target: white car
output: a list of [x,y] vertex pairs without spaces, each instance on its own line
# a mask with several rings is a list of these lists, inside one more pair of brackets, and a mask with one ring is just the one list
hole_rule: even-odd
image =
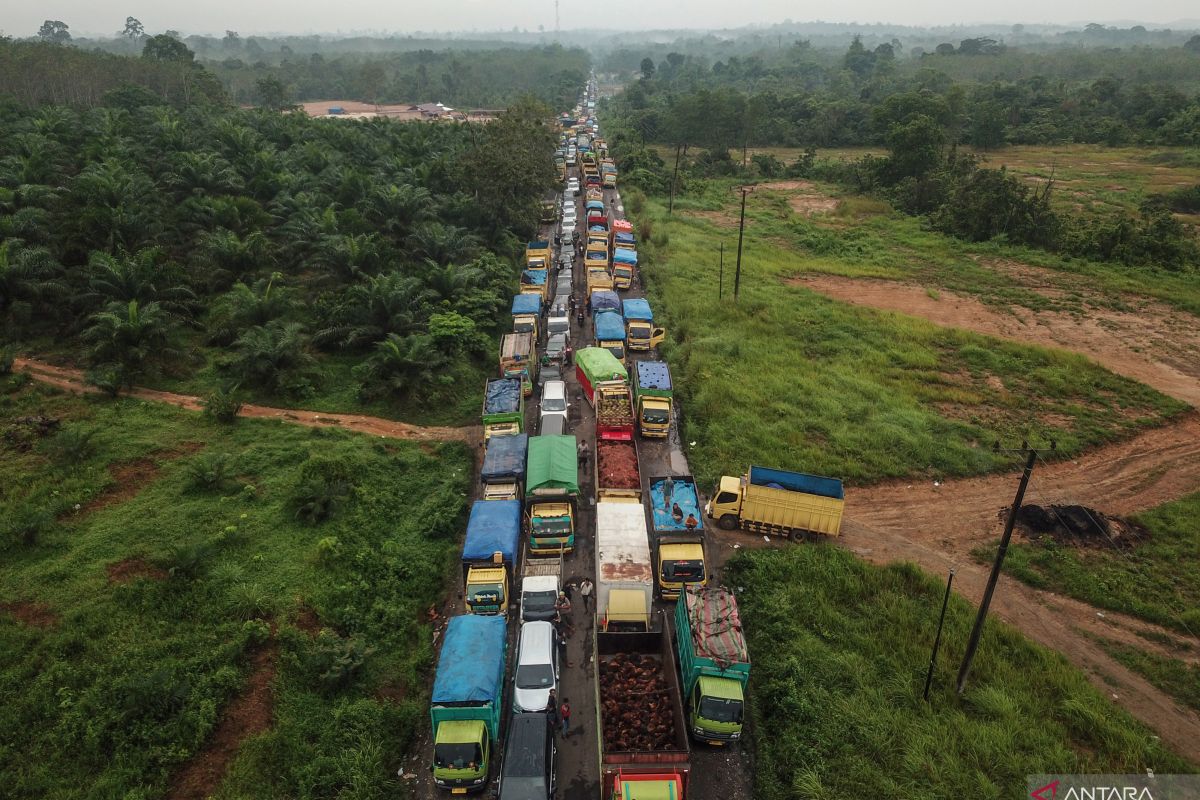
[[557,687],[558,671],[558,651],[554,627],[550,621],[531,621],[521,625],[517,664],[514,676],[514,688],[513,703],[515,712],[534,712],[543,710],[548,706],[550,690]]
[[[542,386],[542,393],[540,403],[540,416],[542,420],[550,416],[560,416],[565,421],[568,414],[569,404],[566,394],[566,386],[564,380],[548,381]],[[566,345],[566,336],[560,332],[548,337],[555,342],[548,343],[547,354],[556,362],[559,355]],[[556,345],[558,352],[551,353],[550,343]]]
[[576,224],[574,220],[570,220],[563,223],[561,227],[560,237],[564,240],[573,241],[576,233]]

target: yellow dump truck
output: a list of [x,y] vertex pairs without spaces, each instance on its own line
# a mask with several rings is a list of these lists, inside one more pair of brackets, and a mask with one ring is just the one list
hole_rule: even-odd
[[838,479],[763,467],[751,466],[747,474],[740,477],[722,476],[712,498],[705,508],[705,515],[726,530],[744,529],[750,532],[783,536],[798,540],[814,535],[838,536],[843,513],[844,497],[842,481]]

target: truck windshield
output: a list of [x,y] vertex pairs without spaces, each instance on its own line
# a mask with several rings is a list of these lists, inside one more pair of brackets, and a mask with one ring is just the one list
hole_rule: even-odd
[[524,595],[525,606],[528,611],[537,612],[541,612],[553,609],[557,598],[557,592],[553,591],[545,591],[543,592],[529,592]]
[[514,322],[514,331],[520,333],[532,332],[534,328],[533,322],[526,320]]
[[673,581],[696,582],[704,580],[704,564],[700,561],[667,561],[662,566],[663,578]]
[[642,416],[643,421],[652,424],[664,424],[668,422],[669,418],[669,414],[666,409],[650,408],[644,408]]
[[502,595],[502,590],[500,584],[481,584],[473,587],[472,588],[471,598],[474,604],[495,605],[499,602]]
[[651,332],[651,328],[647,326],[630,324],[629,331],[630,336],[637,338],[650,338]]
[[550,664],[529,664],[518,666],[514,680],[517,689],[542,689],[554,686],[554,673]]
[[442,743],[435,745],[434,762],[436,767],[443,768],[464,769],[477,766],[481,760],[481,752],[478,743]]
[[624,345],[618,345],[616,346],[605,346],[604,349],[608,350],[611,354],[619,360],[623,360],[625,356]]
[[532,524],[534,537],[558,537],[565,536],[570,534],[570,519],[567,517],[535,517]]
[[743,716],[743,703],[738,700],[722,699],[706,697],[701,700],[699,713],[702,718],[718,722],[741,723]]

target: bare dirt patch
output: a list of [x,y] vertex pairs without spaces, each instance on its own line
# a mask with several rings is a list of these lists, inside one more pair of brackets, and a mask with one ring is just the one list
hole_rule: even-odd
[[158,463],[149,456],[131,461],[118,463],[109,465],[108,470],[112,481],[111,485],[87,502],[76,514],[85,515],[131,500],[149,483],[155,479],[161,470]]
[[0,613],[7,613],[24,625],[32,627],[49,627],[58,623],[60,616],[46,604],[29,601],[13,601],[0,603]]
[[158,581],[165,580],[168,576],[167,571],[150,563],[139,557],[132,557],[107,565],[106,572],[110,583],[124,584],[142,578]]
[[[739,223],[739,217],[731,212],[725,211],[688,211],[689,215],[706,221],[718,227],[731,228],[737,228]],[[748,219],[745,227],[750,227],[754,221]]]
[[277,649],[273,641],[253,655],[250,675],[241,693],[228,704],[216,728],[202,750],[192,757],[176,775],[167,794],[169,800],[203,800],[211,795],[219,785],[242,742],[246,739],[268,729],[273,721],[273,684],[276,672]]
[[816,214],[832,212],[837,209],[840,201],[823,193],[813,184],[807,181],[797,180],[795,181],[784,181],[760,184],[758,188],[764,190],[783,191],[791,193],[787,198],[789,205],[794,212],[803,216],[812,216]]
[[940,290],[936,299],[922,286],[889,281],[857,279],[812,274],[789,279],[788,284],[800,286],[844,302],[921,317],[940,325],[960,328],[1014,341],[1080,352],[1113,372],[1146,384],[1168,395],[1200,408],[1200,326],[1192,316],[1155,302],[1143,302],[1134,312],[1092,307],[1077,315],[1059,311],[1035,311],[1017,306],[1005,314],[971,297]]
[[301,604],[294,621],[295,626],[310,636],[316,636],[321,630],[323,626],[315,610],[306,604]]

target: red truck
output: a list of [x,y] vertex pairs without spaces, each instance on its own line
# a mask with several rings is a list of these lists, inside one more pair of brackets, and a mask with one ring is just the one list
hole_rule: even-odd
[[634,422],[632,395],[627,384],[613,382],[596,386],[594,392],[594,404],[596,412],[596,439],[611,440],[633,440]]

